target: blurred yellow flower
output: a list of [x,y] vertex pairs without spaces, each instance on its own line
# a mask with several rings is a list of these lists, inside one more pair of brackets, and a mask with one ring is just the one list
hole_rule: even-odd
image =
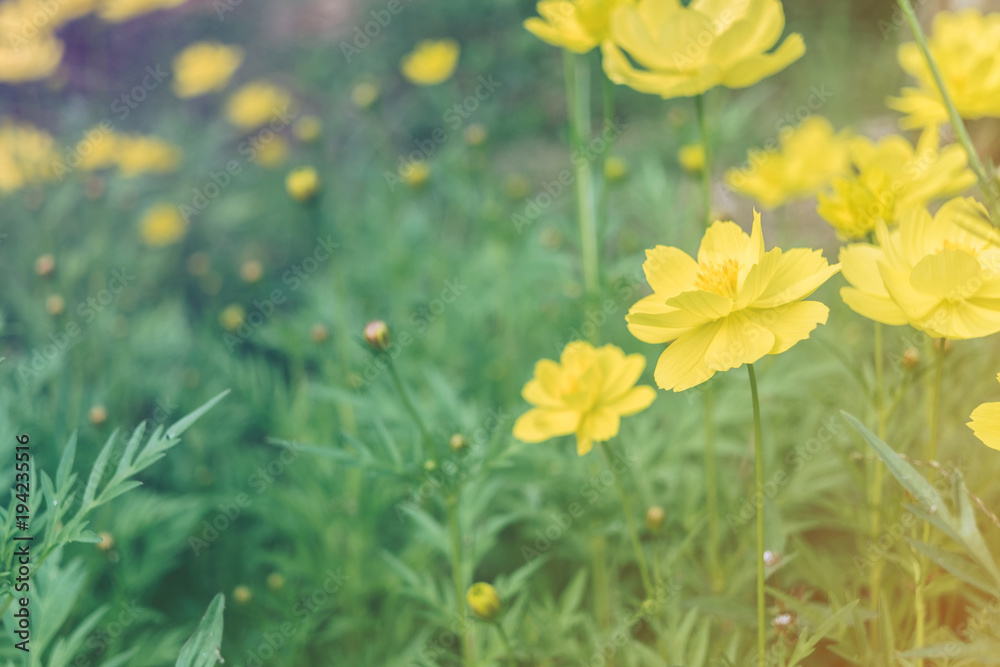
[[460,51],[458,43],[451,39],[437,40],[426,40],[419,43],[413,51],[402,58],[400,65],[403,75],[411,82],[418,85],[429,86],[439,84],[451,77],[456,67]]
[[936,338],[963,339],[983,337],[1000,331],[1000,233],[991,225],[985,208],[973,199],[958,198],[948,201],[933,217],[924,207],[909,210],[892,232],[881,221],[877,228],[877,245],[865,243],[852,244],[842,248],[840,256],[844,274],[850,285],[841,289],[841,296],[847,305],[862,316],[889,325],[910,325]]
[[564,349],[559,362],[544,358],[535,365],[534,376],[523,388],[522,397],[535,407],[518,418],[513,429],[514,437],[525,442],[541,442],[557,436],[575,434],[578,455],[583,456],[591,450],[594,442],[606,441],[618,434],[621,417],[635,414],[647,408],[655,399],[655,390],[649,386],[635,386],[647,363],[641,354],[626,355],[620,348],[609,344],[597,349],[585,341],[570,342]]
[[706,157],[703,145],[699,143],[682,146],[678,152],[678,161],[684,170],[694,174],[699,174],[705,169]]
[[640,92],[655,94],[668,98],[697,95],[720,85],[732,88],[748,87],[784,69],[806,53],[802,36],[795,32],[771,53],[767,53],[780,39],[785,23],[782,3],[778,0],[742,0],[738,2],[721,2],[717,0],[695,0],[686,8],[677,0],[638,0],[637,4],[621,4],[612,11],[611,38],[602,43],[603,63],[606,74],[614,83],[627,85]]
[[485,126],[479,123],[472,123],[466,127],[463,133],[463,138],[468,145],[473,147],[482,145],[486,141],[488,134]]
[[98,0],[98,14],[104,20],[110,22],[122,22],[147,13],[162,9],[176,7],[183,4],[188,0]]
[[242,48],[224,45],[216,42],[198,42],[187,47],[176,56],[173,62],[174,80],[172,85],[176,96],[183,98],[190,98],[221,90],[227,85],[231,77],[242,62],[244,53]]
[[527,177],[520,173],[511,173],[505,179],[503,185],[503,190],[507,197],[513,200],[520,200],[527,196],[531,191],[531,182]]
[[297,201],[302,202],[312,199],[318,192],[320,185],[319,176],[316,170],[312,167],[300,167],[289,172],[285,180],[286,190],[291,198]]
[[[969,9],[957,13],[941,12],[935,15],[929,46],[949,94],[962,118],[1000,117],[1000,12],[984,16],[978,9]],[[948,115],[933,76],[916,42],[900,44],[898,51],[898,60],[903,69],[918,80],[918,88],[903,88],[901,97],[888,99],[888,106],[908,115],[899,122],[905,130],[948,122]]]
[[537,11],[541,18],[532,17],[524,21],[524,27],[535,36],[549,44],[563,48],[576,53],[586,53],[608,38],[610,27],[610,16],[613,9],[622,4],[632,4],[635,0],[540,0],[537,5]]
[[161,139],[152,136],[132,135],[121,135],[115,140],[116,161],[122,175],[127,177],[139,175],[145,173],[168,173],[176,170],[179,165],[182,154],[179,148]]
[[734,222],[715,222],[706,230],[696,260],[678,248],[661,246],[648,250],[643,269],[654,294],[639,300],[627,314],[628,329],[637,339],[654,344],[670,343],[660,358],[654,374],[659,387],[677,392],[705,382],[717,373],[755,362],[766,355],[782,353],[807,337],[816,326],[826,322],[829,310],[822,302],[804,300],[840,269],[839,265],[829,266],[820,251],[800,248],[783,251],[777,247],[765,252],[760,216],[755,210],[753,228],[750,237]]
[[291,106],[292,99],[287,91],[266,81],[255,81],[245,85],[239,89],[229,98],[226,108],[226,117],[231,124],[243,130],[252,130],[286,114]]
[[276,135],[268,141],[261,142],[258,146],[256,152],[255,161],[259,166],[267,168],[272,168],[280,166],[285,163],[289,152],[289,145],[287,140],[281,135]]
[[[0,44],[0,82],[18,83],[46,78],[55,72],[59,65],[64,51],[64,44],[50,33],[38,31],[33,32],[34,36],[30,38],[14,38],[17,33],[7,33],[2,21],[0,21],[0,34],[5,35]],[[11,39],[7,39],[7,34],[11,35]]]
[[[990,448],[1000,450],[1000,402],[982,403],[973,411],[967,424],[973,431],[977,438]],[[996,378],[1000,383],[1000,373]]]
[[140,235],[144,244],[153,247],[161,247],[171,245],[183,239],[187,230],[187,224],[175,205],[167,203],[157,203],[152,206],[143,217],[140,224]]
[[764,151],[750,150],[745,168],[730,169],[725,176],[726,183],[734,190],[752,198],[766,208],[773,209],[793,199],[815,195],[838,177],[846,176],[850,169],[850,135],[848,131],[836,132],[828,120],[820,116],[812,116],[795,128],[787,128],[779,137],[780,149],[771,148]]
[[79,157],[79,168],[89,171],[97,170],[113,166],[117,160],[117,137],[112,131],[102,126],[97,126],[86,132],[83,139],[76,145],[76,152]]
[[378,100],[380,93],[379,87],[376,83],[367,81],[358,83],[352,88],[351,95],[351,100],[354,105],[360,109],[366,109],[372,106]]
[[412,163],[406,168],[402,170],[401,176],[406,185],[415,188],[421,187],[427,183],[431,174],[430,168],[426,161],[417,161]]
[[818,214],[836,229],[839,238],[849,240],[862,238],[874,231],[879,220],[894,225],[908,209],[925,206],[933,200],[953,196],[971,187],[977,179],[967,167],[967,157],[961,146],[953,145],[940,149],[937,128],[928,128],[921,136],[916,149],[902,136],[892,135],[875,142],[863,137],[857,137],[850,142],[851,159],[856,171],[853,175],[833,179],[832,190],[818,195]]
[[616,156],[611,156],[606,159],[603,166],[605,178],[610,182],[618,182],[625,178],[628,173],[628,165],[624,159]]
[[466,599],[470,608],[476,616],[483,620],[492,621],[496,619],[501,609],[501,601],[499,595],[494,587],[487,583],[480,582],[474,584],[468,589]]
[[292,128],[292,132],[296,139],[304,143],[311,143],[320,137],[322,130],[322,122],[316,115],[307,115],[296,121]]
[[240,304],[231,304],[222,311],[219,318],[220,323],[222,327],[229,331],[234,331],[244,323],[246,315],[245,309]]
[[52,180],[56,177],[55,168],[61,159],[52,136],[28,124],[20,123],[4,118],[0,123],[0,193],[15,191],[29,185],[34,185]]

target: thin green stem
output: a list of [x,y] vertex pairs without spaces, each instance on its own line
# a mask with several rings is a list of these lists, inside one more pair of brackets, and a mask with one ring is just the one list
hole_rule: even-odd
[[590,61],[584,56],[564,52],[564,60],[567,89],[567,102],[574,156],[572,160],[575,176],[575,188],[578,220],[580,229],[583,272],[585,292],[590,299],[597,293],[599,272],[596,213],[593,172],[591,161],[587,159],[586,143],[589,138],[591,129],[590,94]]
[[[599,174],[600,188],[600,215],[599,220],[602,229],[608,229],[610,224],[610,201],[609,186],[606,169],[608,161],[612,156],[612,151],[616,134],[612,132],[611,138],[607,140],[606,146],[602,161],[602,167]],[[603,126],[602,131],[606,131],[615,125],[615,92],[614,85],[601,68],[600,73],[602,83],[603,103]]]
[[418,429],[424,442],[425,451],[425,455],[429,455],[433,439],[428,429],[412,401],[400,377],[391,357],[387,362],[387,366],[395,389],[406,410],[414,422]]
[[[456,602],[456,608],[460,619],[465,619],[465,589],[463,579],[461,536],[459,516],[459,506],[460,486],[456,491],[455,495],[448,499],[448,518],[451,546],[452,568],[452,577]],[[470,625],[466,624],[462,639],[462,647],[464,660],[463,664],[469,666],[473,664],[471,633],[469,629]]]
[[605,441],[602,446],[608,465],[615,479],[632,544],[639,568],[644,590],[645,599],[653,599],[654,591],[645,555],[635,523],[630,502],[621,475],[616,473],[614,469],[614,460],[609,444]]
[[[942,338],[937,341],[937,348],[935,352],[935,367],[931,387],[928,409],[928,427],[929,431],[924,456],[925,460],[929,463],[936,460],[940,431],[941,398],[946,340]],[[933,474],[933,468],[929,468],[929,474]]]
[[899,5],[910,26],[917,43],[934,79],[948,114],[949,120],[959,142],[967,153],[970,165],[980,181],[981,188],[991,211],[993,225],[1000,225],[1000,197],[993,182],[978,155],[965,125],[946,87],[940,71],[932,55],[925,35],[910,1],[906,0],[898,0]]
[[[877,417],[877,436],[884,441],[887,428],[887,410],[885,392],[884,367],[884,332],[882,323],[876,322],[874,331],[875,394],[875,405]],[[876,459],[870,463],[869,503],[871,514],[871,538],[877,542],[881,528],[881,506],[884,483],[884,466],[880,460]],[[872,567],[869,583],[870,607],[873,611],[878,611],[881,588],[882,567],[880,558]],[[874,638],[877,643],[880,624],[876,617],[871,625]]]
[[703,220],[706,228],[712,224],[712,192],[711,188],[712,158],[711,144],[708,129],[707,115],[705,109],[704,94],[695,97],[695,104],[700,136],[704,154],[704,165],[702,171],[702,182],[704,215]]
[[704,454],[706,491],[709,526],[709,550],[708,557],[712,591],[721,592],[724,587],[724,575],[719,564],[719,506],[717,464],[715,448],[714,402],[714,391],[712,383],[707,383],[703,396],[704,406],[705,453]]
[[747,364],[752,397],[754,424],[755,477],[756,497],[761,499],[761,505],[756,513],[757,565],[757,611],[758,633],[758,665],[766,665],[765,598],[764,530],[764,514],[763,510],[764,484],[762,432],[758,391],[756,376],[753,364]]
[[514,658],[514,653],[512,645],[503,627],[501,622],[497,621],[495,624],[504,647],[507,654],[508,664],[512,667],[516,667],[516,662]]

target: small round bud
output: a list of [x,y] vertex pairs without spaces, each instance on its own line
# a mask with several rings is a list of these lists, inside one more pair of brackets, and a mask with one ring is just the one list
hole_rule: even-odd
[[280,590],[285,586],[285,580],[283,575],[277,572],[274,572],[267,576],[267,584],[270,589],[275,591]]
[[309,143],[318,139],[322,131],[322,122],[317,116],[311,115],[307,115],[298,120],[293,126],[292,130],[295,138],[304,143]]
[[327,340],[329,333],[327,327],[321,323],[314,323],[310,330],[310,337],[313,342],[319,344],[324,342]]
[[57,316],[63,313],[65,309],[65,302],[62,296],[57,294],[53,294],[48,297],[45,303],[47,312],[53,316]]
[[251,599],[252,595],[250,588],[244,585],[238,585],[233,591],[233,597],[236,602],[241,604],[245,604]]
[[615,156],[611,156],[606,159],[604,163],[604,172],[606,179],[610,182],[617,182],[624,179],[628,172],[628,165],[622,158]]
[[35,266],[36,273],[40,276],[45,277],[51,275],[55,267],[55,257],[51,254],[47,253],[40,256],[36,259]]
[[918,367],[920,360],[920,355],[916,348],[910,347],[903,352],[902,359],[902,365],[908,370],[912,370]]
[[94,405],[89,409],[88,415],[90,422],[95,425],[103,424],[107,419],[108,414],[106,408],[102,405]]
[[286,177],[286,190],[291,198],[299,202],[305,202],[314,198],[318,192],[320,187],[320,181],[318,173],[313,167],[302,167],[292,170]]
[[248,283],[253,283],[259,281],[263,273],[263,267],[261,262],[257,260],[250,260],[242,264],[240,271],[241,278]]
[[465,451],[469,444],[467,439],[464,435],[457,433],[452,435],[449,441],[449,445],[452,451],[457,452]]
[[678,160],[683,169],[693,174],[699,174],[705,169],[706,157],[704,147],[700,144],[690,144],[682,147],[678,153]]
[[431,172],[430,168],[426,161],[420,161],[412,162],[408,167],[404,168],[400,175],[405,183],[412,188],[419,188],[425,185],[430,178]]
[[237,304],[232,304],[223,310],[219,317],[220,324],[228,331],[233,331],[240,327],[245,322],[246,313],[244,308]]
[[468,590],[466,598],[468,604],[473,613],[479,618],[486,621],[495,621],[499,615],[501,608],[501,601],[495,588],[491,584],[479,582],[472,585]]
[[364,339],[367,344],[375,350],[381,352],[388,348],[390,341],[390,334],[388,326],[384,321],[379,320],[375,320],[368,323],[364,330]]
[[101,542],[96,543],[96,547],[103,552],[109,552],[114,546],[115,542],[111,533],[104,531],[102,531],[97,534],[101,538]]
[[353,88],[350,95],[352,103],[358,108],[363,110],[372,106],[378,99],[380,95],[380,90],[377,84],[368,81],[356,84]]
[[423,466],[425,471],[432,472],[438,468],[437,464],[433,459],[429,459],[425,461]]
[[648,529],[652,532],[657,533],[661,531],[663,527],[665,516],[665,512],[661,506],[652,506],[647,510],[646,517],[646,524]]

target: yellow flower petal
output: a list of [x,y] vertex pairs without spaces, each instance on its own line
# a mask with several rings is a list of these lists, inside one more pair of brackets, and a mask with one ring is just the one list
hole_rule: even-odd
[[994,402],[981,404],[971,413],[971,421],[967,424],[984,444],[993,449],[1000,450],[1000,402]]
[[721,320],[722,324],[705,354],[705,365],[715,371],[724,371],[741,366],[746,363],[754,363],[768,353],[775,345],[775,336],[770,330],[760,325],[744,312],[736,312]]
[[643,268],[647,281],[654,292],[665,299],[692,289],[698,273],[698,264],[686,253],[677,248],[662,246],[657,246],[646,251],[646,260],[643,264]]
[[799,342],[808,338],[810,333],[819,325],[826,323],[830,309],[820,302],[812,301],[800,301],[781,308],[770,309],[756,314],[756,320],[763,326],[770,330],[774,337],[774,344],[768,354],[779,354],[786,351]]
[[577,412],[566,410],[556,410],[544,408],[537,408],[528,411],[516,420],[513,431],[514,437],[524,442],[536,443],[544,441],[554,437],[571,434],[576,431],[580,416]]
[[705,364],[705,355],[712,343],[716,334],[723,324],[719,321],[698,328],[681,336],[667,347],[659,359],[654,374],[657,385],[663,389],[679,392],[707,381],[716,373]]

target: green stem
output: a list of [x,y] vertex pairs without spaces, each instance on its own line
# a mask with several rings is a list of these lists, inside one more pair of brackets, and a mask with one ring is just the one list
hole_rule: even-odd
[[[459,518],[459,499],[461,488],[459,487],[454,495],[448,501],[448,519],[451,542],[452,570],[452,577],[457,610],[459,619],[465,619],[465,602],[462,567],[461,532]],[[473,662],[471,633],[467,623],[462,638],[462,644],[464,660],[463,665],[471,666]]]
[[605,442],[601,445],[609,467],[614,476],[625,516],[627,526],[639,568],[644,590],[645,599],[653,599],[654,592],[648,566],[632,513],[631,505],[621,475],[614,472],[614,461],[609,443]]
[[590,99],[590,66],[587,58],[564,51],[564,61],[567,89],[567,99],[573,152],[577,154],[572,161],[575,174],[575,188],[578,220],[580,229],[582,258],[585,292],[591,299],[598,291],[598,262],[596,212],[592,165],[590,160],[586,159],[586,141],[590,138],[591,126]]
[[[876,322],[874,334],[875,376],[876,387],[875,404],[877,416],[877,436],[885,441],[888,416],[885,397],[883,324]],[[880,460],[876,459],[872,461],[869,491],[869,499],[871,515],[871,538],[877,542],[881,528],[881,505],[883,493],[885,468]],[[878,612],[881,589],[882,563],[880,559],[873,565],[869,580],[870,608],[874,611]],[[872,624],[873,636],[877,643],[880,625],[877,617]]]
[[714,406],[714,386],[710,383],[705,386],[704,399],[705,462],[705,479],[708,511],[709,529],[709,551],[708,555],[712,589],[715,592],[721,592],[724,587],[724,575],[719,564],[719,511],[717,464],[715,449]]
[[917,43],[934,79],[948,114],[950,123],[959,142],[967,153],[970,165],[980,181],[981,188],[990,208],[993,225],[1000,225],[1000,198],[990,177],[976,151],[966,127],[953,101],[948,92],[939,69],[932,55],[924,32],[909,0],[897,0],[915,37]]
[[424,452],[425,456],[430,455],[433,439],[423,420],[413,404],[405,387],[391,358],[387,359],[387,365],[391,379],[398,395],[406,410],[414,422],[418,429],[424,442],[425,450]]
[[[942,338],[937,341],[937,348],[935,352],[935,367],[928,407],[928,424],[929,432],[924,455],[925,460],[929,463],[936,460],[940,430],[941,396],[946,340]],[[933,468],[929,469],[933,472]]]
[[516,662],[514,658],[514,652],[510,641],[503,627],[501,622],[497,621],[495,625],[498,631],[499,635],[507,653],[508,663],[511,667],[516,667]]
[[700,136],[704,154],[704,164],[702,172],[702,182],[704,214],[704,223],[706,228],[712,224],[712,193],[711,186],[712,160],[711,143],[709,138],[707,116],[705,109],[704,94],[695,97],[695,104]]
[[758,665],[766,665],[765,601],[764,528],[764,509],[763,505],[764,485],[762,432],[758,391],[755,370],[753,364],[747,364],[750,383],[753,408],[754,426],[755,474],[756,496],[761,499],[761,505],[756,513],[757,567],[757,613],[758,635]]
[[[610,204],[609,185],[606,174],[606,166],[609,159],[612,155],[615,133],[612,133],[612,138],[608,139],[602,161],[602,167],[599,174],[600,186],[600,214],[599,221],[603,229],[608,229],[610,225]],[[615,120],[615,92],[614,85],[601,68],[601,73],[603,100],[603,125],[602,132],[614,126]]]

